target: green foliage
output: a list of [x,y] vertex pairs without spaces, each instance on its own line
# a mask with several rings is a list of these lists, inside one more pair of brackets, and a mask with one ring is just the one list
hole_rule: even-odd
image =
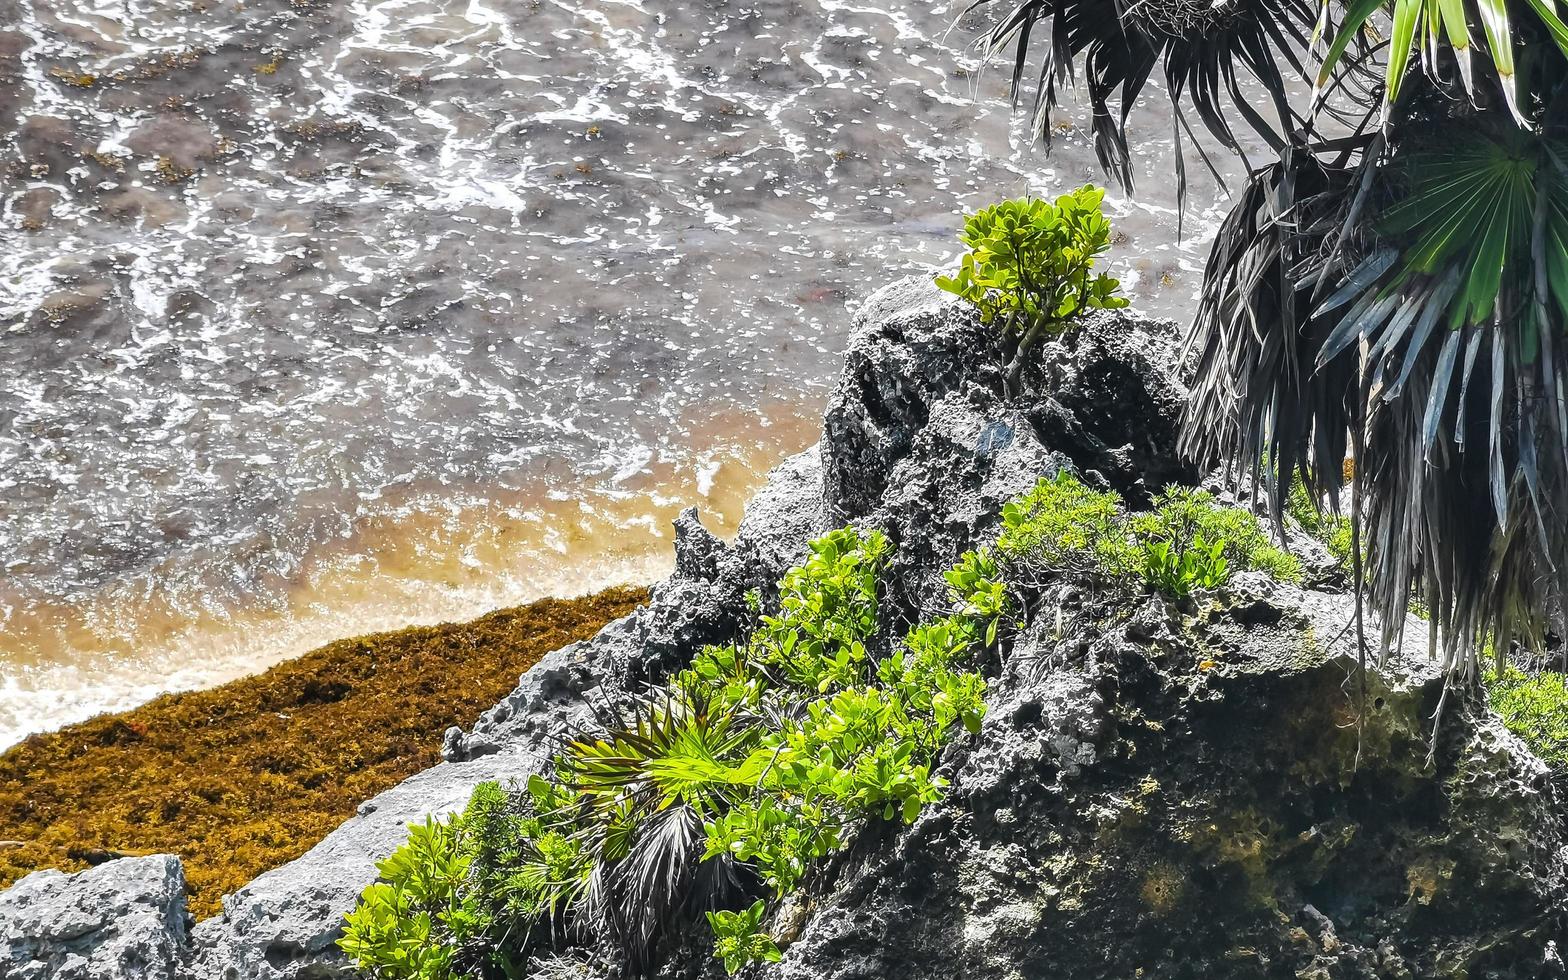
[[821,803],[800,801],[788,805],[775,795],[769,794],[743,800],[718,819],[705,825],[705,860],[727,855],[754,870],[777,897],[788,893],[797,887],[811,863],[836,851],[844,842],[845,824]]
[[760,925],[765,909],[764,901],[759,900],[743,911],[709,911],[706,915],[715,936],[715,956],[722,961],[728,973],[732,975],[744,966],[754,962],[778,962],[783,957],[773,939],[761,930]]
[[519,805],[517,800],[497,783],[491,781],[478,784],[462,814],[452,822],[470,859],[468,886],[465,899],[476,914],[476,921],[484,930],[495,924],[522,920],[534,916],[542,903],[536,876],[528,872],[522,855],[534,853],[534,841],[545,833],[540,821]]
[[935,284],[977,306],[983,323],[995,323],[1018,338],[1018,346],[1008,370],[1008,385],[1014,385],[1024,356],[1042,334],[1059,335],[1092,308],[1122,308],[1128,301],[1117,294],[1121,284],[1114,277],[1091,272],[1097,258],[1109,249],[1111,228],[1101,209],[1104,190],[1089,185],[1058,197],[1055,202],[1031,198],[1003,201],[968,216],[960,238],[968,248],[954,277],[938,276]]
[[628,805],[645,816],[680,804],[690,806],[701,815],[719,811],[745,778],[735,770],[736,760],[745,759],[756,745],[758,732],[742,723],[737,713],[695,684],[667,692],[663,697],[636,705],[632,720],[612,730],[605,738],[572,740],[567,745],[560,768],[582,803],[596,819],[608,824],[621,817]]
[[1213,589],[1227,582],[1229,565],[1224,556],[1224,541],[1211,544],[1199,536],[1186,542],[1178,542],[1162,538],[1151,539],[1142,543],[1143,575],[1146,581],[1158,591],[1176,598],[1185,598],[1200,589]]
[[999,321],[1004,328],[1024,332],[1040,323],[1051,333],[1060,333],[1073,319],[1093,308],[1125,306],[1127,300],[1117,297],[1118,281],[1104,274],[1090,275],[1095,259],[1109,249],[1110,226],[1101,209],[1104,191],[1087,186],[1059,197],[1055,203],[1033,198],[1002,201],[967,217],[961,239],[969,248],[955,277],[938,276],[937,285],[975,304],[986,323]]
[[[1401,200],[1380,216],[1380,231],[1392,240],[1408,243],[1401,258],[1386,276],[1385,292],[1424,284],[1433,276],[1454,281],[1432,299],[1433,307],[1445,307],[1450,328],[1487,323],[1496,315],[1500,300],[1507,305],[1536,291],[1536,276],[1540,276],[1540,300],[1552,302],[1558,314],[1568,314],[1568,179],[1563,170],[1568,143],[1540,140],[1509,130],[1497,136],[1473,132],[1452,135],[1440,146],[1424,146],[1407,153],[1402,169],[1406,183]],[[1517,311],[1527,348],[1534,351],[1547,311],[1529,302]],[[1540,221],[1540,242],[1529,232]]]
[[1285,512],[1309,535],[1320,540],[1326,540],[1332,533],[1337,522],[1344,519],[1326,511],[1302,482],[1293,480],[1285,502]]
[[1011,608],[1005,603],[991,620],[962,612],[917,626],[908,635],[902,648],[894,651],[878,665],[878,678],[885,687],[895,692],[908,717],[897,733],[900,738],[922,745],[932,754],[946,741],[955,722],[971,733],[978,732],[985,710],[983,680],[977,673],[955,669],[978,644],[977,631],[984,624],[987,646],[995,642],[996,621]]
[[1282,581],[1299,581],[1303,572],[1298,559],[1274,545],[1253,513],[1243,508],[1218,506],[1209,492],[1180,487],[1169,489],[1156,498],[1154,512],[1144,515],[1135,515],[1130,522],[1133,533],[1143,547],[1146,563],[1153,543],[1165,542],[1170,545],[1168,552],[1180,558],[1189,552],[1201,553],[1194,561],[1193,568],[1211,570],[1221,584],[1228,576],[1227,568],[1263,571]]
[[382,880],[366,888],[358,905],[347,917],[339,946],[377,980],[449,980],[456,948],[482,926],[460,898],[471,860],[459,843],[460,820],[439,821],[428,817],[425,823],[410,825],[408,841],[377,865]]
[[989,548],[983,548],[965,553],[956,566],[944,573],[951,595],[958,608],[959,614],[971,622],[983,624],[985,629],[985,645],[989,647],[995,644],[1000,623],[1008,608],[1007,592],[996,557]]
[[[884,535],[843,529],[813,541],[808,561],[783,576],[779,605],[742,644],[704,648],[673,680],[602,731],[568,740],[555,760],[555,777],[534,776],[520,795],[481,785],[463,816],[432,831],[415,828],[397,863],[383,870],[402,876],[371,887],[354,913],[344,948],[377,976],[431,980],[478,976],[486,961],[510,976],[539,936],[601,933],[618,943],[635,973],[645,968],[660,937],[705,909],[716,936],[716,954],[732,972],[751,961],[778,957],[777,947],[761,928],[765,902],[732,912],[742,868],[779,897],[797,887],[814,863],[846,845],[857,825],[869,819],[913,821],[925,806],[941,798],[943,781],[931,772],[936,755],[959,730],[977,731],[984,714],[984,681],[964,663],[1009,611],[1006,591],[985,555],[969,555],[950,578],[958,613],[915,627],[890,654],[875,663],[866,651],[878,629],[878,578],[891,552]],[[434,899],[408,897],[407,868],[435,863],[446,886]],[[431,960],[418,972],[385,964],[415,955]]]
[[1091,490],[1069,474],[1063,473],[1040,481],[1035,488],[1006,505],[997,549],[1006,560],[1119,577],[1137,575],[1159,592],[1178,598],[1225,584],[1232,570],[1259,570],[1283,581],[1300,580],[1300,561],[1271,543],[1254,514],[1240,508],[1218,506],[1209,492],[1175,487],[1159,495],[1151,512],[1125,515],[1118,494]]
[[1511,731],[1520,736],[1541,759],[1558,772],[1568,772],[1568,675],[1559,672],[1545,671],[1532,675],[1509,666],[1501,676],[1492,671],[1487,678],[1487,690],[1489,701]]
[[929,753],[919,750],[939,743],[928,719],[912,718],[897,687],[870,686],[845,690],[809,704],[807,719],[785,727],[775,746],[777,787],[785,799],[826,803],[846,816],[879,812],[884,820],[900,816],[906,822],[912,821],[922,805],[939,799],[938,785],[929,774]]
[[811,543],[811,554],[805,564],[788,571],[781,582],[780,612],[777,616],[763,617],[762,626],[752,641],[751,652],[761,667],[781,673],[788,682],[820,692],[851,683],[865,664],[865,642],[875,632],[878,603],[876,577],[885,565],[890,547],[884,535],[875,530],[863,537],[847,528],[830,532]]
[[[1437,51],[1446,47],[1458,64],[1463,88],[1475,93],[1474,67],[1477,63],[1503,95],[1508,110],[1523,124],[1536,107],[1531,104],[1531,87],[1516,69],[1515,31],[1544,30],[1543,40],[1568,53],[1568,26],[1558,17],[1550,0],[1528,0],[1516,13],[1528,8],[1529,14],[1511,21],[1507,0],[1355,0],[1344,4],[1344,12],[1321,63],[1317,83],[1319,90],[1333,82],[1347,47],[1365,32],[1378,31],[1373,18],[1387,16],[1391,22],[1391,37],[1385,66],[1384,113],[1397,104],[1413,67],[1437,76]],[[1474,24],[1482,26],[1482,59],[1472,60]],[[1419,47],[1423,50],[1415,59],[1411,57]]]
[[1003,506],[1003,527],[996,548],[1011,560],[1026,559],[1037,564],[1078,570],[1101,569],[1117,574],[1133,568],[1133,553],[1125,532],[1120,497],[1113,492],[1093,491],[1065,471],[1050,479],[1042,479],[1034,488]]

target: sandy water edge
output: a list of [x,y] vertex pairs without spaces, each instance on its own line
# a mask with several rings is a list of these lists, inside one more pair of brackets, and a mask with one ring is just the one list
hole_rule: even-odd
[[448,725],[468,725],[514,687],[519,675],[553,649],[587,638],[646,599],[644,587],[617,587],[576,599],[548,599],[490,613],[470,622],[420,627],[343,639],[259,673],[209,689],[161,696],[146,704],[29,737],[0,755],[0,888],[41,867],[74,871],[117,856],[169,852],[184,859],[192,912],[200,918],[217,913],[220,899],[257,875],[303,854],[371,796],[440,761],[441,734]]
[[[486,612],[544,598],[587,595],[616,583],[657,581],[667,574],[673,560],[673,519],[685,506],[698,506],[705,525],[723,538],[734,534],[747,501],[776,463],[816,441],[821,423],[818,403],[775,403],[755,412],[717,413],[687,454],[629,465],[619,478],[565,492],[545,486],[450,485],[413,489],[379,517],[356,520],[341,534],[322,535],[287,574],[272,581],[231,581],[202,560],[180,555],[98,591],[52,601],[11,604],[0,620],[0,748],[106,711],[125,711],[164,693],[208,688],[258,672],[343,637],[427,624],[470,620]],[[0,608],[7,607],[6,584],[0,581]]]

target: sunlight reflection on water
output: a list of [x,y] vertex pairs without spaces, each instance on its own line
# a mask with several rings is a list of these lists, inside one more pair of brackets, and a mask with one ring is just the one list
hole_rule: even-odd
[[[487,607],[657,575],[667,561],[667,522],[681,503],[698,502],[730,522],[766,467],[810,442],[856,302],[886,280],[949,261],[961,211],[1004,195],[1055,192],[1097,177],[1081,117],[1064,119],[1050,159],[1035,149],[1003,99],[1004,76],[954,48],[979,22],[947,31],[957,6],[890,1],[776,0],[707,3],[381,0],[168,4],[153,0],[0,0],[0,103],[18,106],[1,131],[0,370],[0,743],[168,688],[211,684],[355,630],[471,615]],[[1190,304],[1221,195],[1196,174],[1185,242],[1177,241],[1168,117],[1155,107],[1133,113],[1141,183],[1137,200],[1109,199],[1121,240],[1116,265],[1140,306],[1179,317]]]

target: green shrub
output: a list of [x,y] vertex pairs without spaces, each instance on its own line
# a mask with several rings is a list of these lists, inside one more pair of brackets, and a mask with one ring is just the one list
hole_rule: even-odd
[[[487,963],[512,976],[538,943],[562,935],[612,940],[633,972],[645,972],[663,937],[705,915],[715,934],[715,954],[731,972],[754,960],[777,958],[778,948],[762,929],[767,904],[746,893],[749,879],[780,897],[798,886],[813,864],[845,845],[857,824],[872,819],[910,821],[941,796],[943,781],[931,773],[936,755],[958,730],[977,731],[985,710],[983,679],[963,664],[1007,610],[1006,593],[981,555],[967,556],[952,581],[960,612],[914,628],[890,654],[875,664],[866,651],[878,628],[878,579],[891,551],[883,535],[843,529],[813,541],[808,561],[783,576],[777,615],[765,616],[745,643],[700,650],[687,668],[600,732],[569,739],[555,760],[553,778],[533,777],[521,795],[482,785],[461,818],[412,833],[351,916],[342,947],[377,977],[429,980],[478,976]],[[443,889],[433,897],[407,898],[409,869],[439,868]],[[416,938],[430,963],[414,970],[397,959]]]
[[425,823],[410,825],[408,841],[377,865],[381,881],[366,888],[356,909],[348,914],[339,946],[372,976],[389,980],[449,980],[457,947],[483,927],[461,896],[471,860],[459,843],[461,818],[439,821],[428,817]]
[[760,925],[765,909],[764,901],[758,900],[744,911],[708,911],[707,918],[716,938],[715,955],[722,961],[728,973],[733,974],[749,963],[758,961],[779,962],[783,956],[771,937],[761,931]]
[[1087,186],[1058,197],[1055,202],[1031,198],[1003,201],[968,216],[960,238],[968,248],[955,275],[936,277],[936,285],[975,304],[984,323],[995,323],[1017,343],[1005,374],[1009,395],[1016,392],[1025,357],[1042,335],[1060,335],[1092,308],[1122,308],[1128,301],[1117,295],[1120,284],[1114,277],[1091,272],[1097,258],[1109,249],[1111,228],[1102,211],[1103,189]]
[[1152,512],[1125,514],[1118,494],[1091,490],[1070,474],[1061,472],[1005,505],[997,548],[1005,563],[1021,563],[1079,572],[1093,572],[1114,578],[1138,576],[1159,592],[1178,598],[1225,584],[1233,570],[1259,570],[1283,581],[1298,581],[1302,575],[1299,560],[1272,544],[1255,515],[1242,508],[1219,506],[1207,491],[1172,487],[1155,499]]
[[1224,555],[1225,546],[1223,540],[1211,544],[1199,535],[1184,543],[1162,538],[1151,539],[1142,543],[1142,573],[1145,580],[1158,591],[1176,598],[1185,598],[1200,589],[1214,589],[1228,580],[1229,565]]
[[995,645],[1000,623],[1008,608],[1007,585],[1002,581],[999,563],[990,548],[983,548],[967,552],[953,568],[944,573],[951,597],[958,607],[958,613],[968,621],[985,625],[985,646]]
[[1546,671],[1531,675],[1509,666],[1501,676],[1491,672],[1487,679],[1488,699],[1509,729],[1522,738],[1538,756],[1557,772],[1568,772],[1568,674]]
[[[1218,569],[1218,585],[1228,577],[1226,568],[1263,571],[1282,581],[1300,581],[1302,572],[1299,560],[1273,544],[1256,516],[1244,508],[1219,506],[1207,491],[1179,487],[1166,490],[1156,497],[1152,513],[1136,515],[1130,520],[1132,532],[1143,546],[1146,569],[1151,544],[1168,541],[1172,553],[1183,554],[1189,551],[1204,553],[1197,561],[1199,566]],[[1224,563],[1215,562],[1222,556]]]
[[[519,857],[525,853],[533,855],[544,832],[537,819],[497,782],[489,781],[476,786],[466,809],[453,822],[469,864],[468,876],[464,883],[465,898],[475,917],[476,934],[504,924],[527,920],[536,914],[539,904],[536,876]],[[556,840],[543,844],[546,852],[559,845]]]
[[[947,740],[956,722],[970,733],[978,732],[985,711],[983,679],[975,672],[954,670],[979,644],[977,633],[981,623],[985,624],[988,645],[994,641],[996,619],[984,620],[962,612],[913,628],[902,646],[878,664],[878,678],[884,687],[894,691],[908,716],[897,735],[933,755]],[[997,619],[1009,612],[1010,603],[996,612]]]
[[862,537],[849,528],[830,532],[810,544],[811,554],[804,565],[789,570],[781,581],[780,614],[762,619],[762,625],[750,648],[759,665],[780,672],[789,682],[820,692],[852,682],[865,662],[865,644],[877,627],[877,577],[885,565],[891,548],[882,532],[873,531]]
[[1069,473],[1062,472],[1053,478],[1040,480],[1034,488],[1006,504],[1001,512],[1003,525],[996,548],[1011,560],[1025,560],[1045,566],[1081,571],[1104,570],[1116,575],[1134,567],[1133,552],[1127,537],[1120,499],[1117,493],[1093,491]]

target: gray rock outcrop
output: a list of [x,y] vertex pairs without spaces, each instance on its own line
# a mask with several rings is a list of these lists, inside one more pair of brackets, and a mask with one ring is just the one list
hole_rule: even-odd
[[907,279],[873,293],[859,313],[844,367],[826,409],[822,443],[822,504],[834,526],[850,522],[882,528],[897,546],[889,600],[903,619],[913,619],[926,596],[941,599],[940,571],[994,530],[1004,502],[1064,466],[1097,485],[1114,487],[1135,500],[1175,480],[1193,482],[1197,475],[1176,453],[1176,429],[1185,390],[1177,373],[1178,347],[1176,324],[1126,312],[1098,313],[1070,338],[1046,343],[1039,362],[1024,374],[1026,396],[1009,403],[1002,396],[1002,357],[992,329],[979,323],[972,309],[924,279]]
[[[786,954],[754,976],[806,980],[908,977],[1034,978],[1543,978],[1560,977],[1568,933],[1568,831],[1545,769],[1477,702],[1453,707],[1429,768],[1427,734],[1441,681],[1424,660],[1421,623],[1410,623],[1411,656],[1370,677],[1364,703],[1346,649],[1350,599],[1240,575],[1233,589],[1200,613],[1151,598],[1110,597],[1071,579],[1045,583],[1029,597],[1028,624],[989,667],[988,714],[979,736],[951,746],[941,761],[949,796],[909,827],[873,823],[769,921]],[[318,980],[351,975],[335,946],[343,916],[412,821],[459,808],[479,780],[522,778],[545,767],[555,737],[667,676],[703,645],[733,639],[749,626],[745,594],[768,594],[816,533],[846,523],[882,528],[897,547],[882,620],[891,636],[946,600],[940,571],[995,532],[1003,502],[1062,468],[1140,502],[1165,483],[1199,478],[1174,452],[1182,389],[1174,325],[1123,312],[1100,314],[1072,337],[1047,345],[1016,400],[1003,398],[998,346],[972,312],[921,279],[880,290],[861,309],[818,446],[782,463],[752,502],[733,542],[720,542],[688,511],[677,522],[676,571],[639,611],[544,659],[470,729],[447,731],[441,764],[376,797],[310,852],[227,897],[222,914],[184,935],[183,911],[146,937],[149,962],[175,961],[189,980]],[[65,956],[120,956],[125,944],[107,928],[0,948],[1,978],[25,955],[42,964],[26,980],[57,977]],[[661,974],[671,980],[722,975],[702,941],[673,950]],[[44,879],[60,896],[96,871]],[[571,975],[615,972],[589,955]]]
[[187,933],[184,877],[180,859],[169,854],[146,857],[116,859],[73,875],[47,869],[31,874],[0,895],[0,978],[7,980],[169,980],[183,956]]
[[[840,980],[1034,977],[1271,980],[1561,978],[1568,935],[1568,834],[1545,768],[1479,703],[1450,712],[1430,768],[1428,733],[1443,681],[1433,664],[1412,658],[1370,675],[1364,713],[1357,710],[1356,664],[1341,636],[1354,603],[1286,587],[1232,598],[1198,622],[1153,597],[1131,605],[1092,598],[1068,584],[1040,596],[1050,614],[1018,638],[988,692],[990,710],[978,738],[948,751],[948,797],[909,827],[870,832],[823,877],[806,900],[812,913],[794,927],[782,962],[755,970],[758,980]],[[694,953],[668,976],[716,978],[723,974]]]

